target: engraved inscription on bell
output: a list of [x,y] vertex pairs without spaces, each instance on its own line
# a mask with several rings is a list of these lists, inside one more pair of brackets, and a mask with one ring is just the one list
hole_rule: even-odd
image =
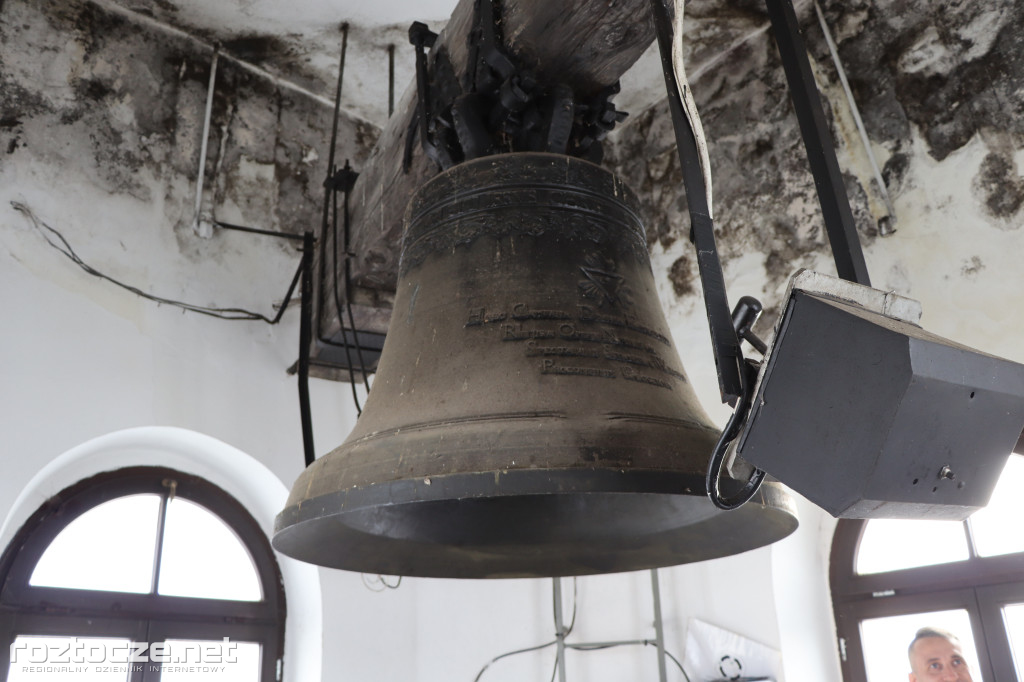
[[522,357],[540,359],[532,365],[539,374],[626,380],[670,390],[677,381],[686,382],[685,375],[671,366],[661,354],[675,352],[668,337],[642,321],[633,309],[634,288],[613,257],[592,250],[584,253],[576,270],[581,276],[575,291],[563,298],[562,307],[553,307],[548,302],[512,301],[503,304],[500,299],[504,292],[499,290],[491,307],[474,307],[467,311],[465,328],[477,334],[486,334],[496,342],[522,343]]

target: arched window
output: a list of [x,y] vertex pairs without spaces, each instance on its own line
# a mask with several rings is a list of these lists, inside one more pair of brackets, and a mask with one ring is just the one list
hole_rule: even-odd
[[830,576],[844,682],[879,682],[903,678],[909,671],[907,648],[919,628],[932,625],[955,633],[960,639],[975,682],[1024,682],[1024,494],[1024,457],[1012,454],[988,506],[963,522],[882,520],[838,522],[832,546]]
[[284,629],[285,604],[280,571],[267,538],[251,514],[227,493],[201,478],[165,468],[135,467],[100,474],[71,486],[48,501],[21,528],[0,559],[0,664],[1,682],[87,680],[128,682],[222,680],[226,682],[270,682],[279,678]]

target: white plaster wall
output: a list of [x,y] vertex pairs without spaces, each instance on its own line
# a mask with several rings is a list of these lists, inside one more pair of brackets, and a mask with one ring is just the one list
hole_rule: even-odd
[[[202,477],[225,490],[247,508],[268,535],[272,532],[274,516],[283,505],[289,491],[263,464],[246,454],[220,441],[193,431],[171,427],[135,427],[94,438],[56,457],[39,470],[20,492],[0,527],[0,543],[6,545],[24,522],[37,508],[56,493],[100,471],[110,471],[133,466],[159,465]],[[285,645],[283,672],[289,679],[319,679],[321,670],[322,647],[321,592],[316,567],[279,556],[278,561],[287,598],[286,620],[289,624]],[[1,652],[0,667],[6,662]]]
[[[42,500],[74,481],[110,467],[138,463],[165,465],[202,474],[238,497],[270,533],[274,514],[263,500],[247,499],[243,480],[233,481],[205,449],[182,447],[171,456],[171,444],[119,458],[108,453],[64,463],[59,475],[41,476],[40,472],[63,453],[100,436],[131,427],[174,426],[213,436],[248,453],[277,486],[271,506],[282,506],[285,489],[302,466],[295,379],[284,373],[298,349],[294,311],[280,327],[269,328],[258,323],[217,321],[150,304],[82,272],[48,246],[8,204],[13,199],[29,203],[94,261],[102,262],[128,280],[187,299],[200,294],[201,287],[175,285],[189,277],[157,257],[130,264],[125,246],[146,222],[160,224],[160,209],[113,199],[91,191],[88,178],[49,168],[50,184],[20,183],[10,164],[0,171],[0,285],[7,311],[0,336],[0,425],[4,446],[0,469],[0,517],[6,521],[1,542],[5,543]],[[322,453],[339,441],[354,419],[344,395],[333,385],[314,382],[312,398]],[[292,610],[287,651],[295,652],[284,669],[296,679],[318,670],[320,661],[301,661],[294,637],[320,637],[319,596],[314,596],[312,613]],[[248,268],[235,274],[237,283],[220,292],[227,297],[239,295],[263,275]],[[271,276],[265,290],[252,295],[245,305],[267,305],[280,278]],[[30,485],[34,494],[12,515],[14,501]],[[83,233],[102,232],[103,238],[82,240]],[[308,579],[308,567],[301,567],[298,580]],[[291,593],[299,606],[301,583]],[[63,183],[69,188],[62,192],[50,189]],[[292,570],[282,557],[286,578]]]
[[[28,205],[42,221],[60,229],[86,260],[108,273],[158,294],[203,304],[255,308],[268,313],[283,293],[298,260],[294,249],[259,237],[219,233],[210,241],[173,233],[163,196],[189,193],[186,177],[154,178],[140,170],[136,197],[110,193],[75,149],[82,141],[68,138],[64,155],[53,157],[22,147],[0,164],[0,287],[5,305],[0,335],[0,426],[4,447],[0,460],[0,518],[6,518],[19,494],[47,464],[66,451],[99,436],[135,426],[175,426],[211,436],[252,456],[286,487],[297,477],[302,461],[295,379],[284,372],[297,355],[297,310],[288,311],[281,326],[213,320],[142,300],[86,274],[55,252],[10,201]],[[988,148],[977,138],[939,164],[919,145],[896,202],[898,233],[873,242],[866,256],[875,284],[923,300],[925,328],[985,351],[1024,362],[1017,311],[1024,309],[1019,261],[1024,241],[1020,222],[988,218],[969,184]],[[397,590],[370,592],[358,575],[320,569],[323,635],[323,680],[471,680],[492,657],[552,639],[550,580],[477,582],[405,579]],[[801,500],[802,528],[776,546],[721,560],[661,571],[666,647],[682,659],[688,618],[697,617],[782,649],[789,682],[839,680],[827,581],[828,544],[834,522]],[[575,641],[654,638],[648,573],[580,578]],[[682,239],[667,252],[655,252],[654,266],[678,348],[703,404],[720,424],[729,412],[718,404],[706,324],[697,296],[677,301],[664,274],[687,245]],[[646,647],[568,654],[569,680],[656,679],[654,650]],[[346,385],[311,381],[317,454],[323,454],[342,441],[355,420]],[[748,293],[777,304],[780,288],[766,290],[762,254],[731,260],[726,273],[732,298]],[[489,682],[547,678],[554,654],[551,648],[496,662],[481,679]],[[817,266],[831,273],[831,263],[822,256]],[[572,581],[563,581],[568,606]]]

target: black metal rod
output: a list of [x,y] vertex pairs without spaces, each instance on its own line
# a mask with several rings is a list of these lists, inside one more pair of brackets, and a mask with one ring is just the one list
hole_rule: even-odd
[[[335,306],[342,335],[342,344],[345,354],[347,367],[353,400],[357,413],[357,417],[361,417],[362,411],[358,396],[354,372],[354,365],[352,359],[351,347],[345,334],[343,306],[339,290],[338,255],[338,217],[337,194],[336,188],[332,193],[332,238],[333,242],[332,273],[332,284]],[[337,179],[338,173],[336,166],[332,171],[332,177]],[[350,295],[347,290],[346,296]]]
[[327,177],[324,183],[325,190],[322,211],[318,282],[316,303],[317,307],[316,333],[318,338],[322,340],[322,315],[324,303],[326,245],[326,236],[328,228],[331,197],[335,191],[334,186],[335,158],[340,112],[340,106],[346,55],[347,49],[348,23],[343,23],[342,28],[343,36],[334,106],[331,138],[328,153]]
[[695,135],[685,116],[672,63],[672,19],[662,0],[651,0],[652,9],[663,70],[691,222],[691,237],[697,252],[698,266],[704,292],[705,303],[722,401],[732,403],[742,394],[742,384],[740,376],[742,357],[739,341],[733,326],[722,269],[717,250]]
[[[221,221],[214,221],[215,226],[225,229],[257,234],[279,238],[295,240],[305,240],[305,235],[299,235],[276,231],[272,231],[220,222]],[[304,255],[290,284],[280,307],[276,315],[269,323],[276,324],[282,319],[283,315],[289,304],[295,289],[305,268],[304,259]]]
[[395,74],[395,63],[394,59],[395,55],[395,48],[394,44],[389,44],[388,47],[389,84],[388,91],[388,114],[389,118],[393,115],[394,108]]
[[304,232],[301,286],[301,316],[300,323],[298,388],[305,463],[307,467],[315,461],[315,450],[313,436],[309,389],[309,373],[312,338],[313,254],[314,243],[313,232]]
[[280,307],[271,324],[276,324],[282,319],[283,315],[289,304],[293,295],[295,289],[305,269],[305,256],[304,254],[290,284]]
[[832,141],[794,9],[790,0],[765,0],[802,135],[838,274],[843,279],[870,287],[870,279]]
[[[355,345],[360,366],[364,385],[368,394],[370,389],[366,364],[354,319],[351,300],[352,296],[351,261],[350,242],[350,183],[346,183],[344,194],[343,237],[343,251],[345,255],[344,271],[346,299],[346,309],[353,340]],[[352,174],[349,162],[346,158],[345,169],[347,173]]]
[[279,238],[295,240],[303,240],[304,236],[302,235],[277,231],[273,231],[243,226],[226,223],[218,221],[214,221],[214,225],[221,228],[231,230],[257,234]]

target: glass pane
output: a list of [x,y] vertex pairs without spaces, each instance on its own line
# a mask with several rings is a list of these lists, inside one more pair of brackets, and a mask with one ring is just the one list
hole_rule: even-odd
[[176,497],[169,503],[166,517],[161,565],[158,586],[159,594],[174,596],[223,599],[242,601],[260,601],[262,597],[260,584],[254,564],[248,551],[230,528],[221,519],[195,503]]
[[860,625],[864,656],[868,682],[890,682],[894,680],[905,680],[911,671],[908,655],[908,648],[919,628],[932,627],[949,631],[959,638],[962,652],[971,672],[972,679],[976,682],[982,681],[969,616],[966,610],[945,611],[913,614],[864,620]]
[[1018,679],[1024,679],[1024,604],[1011,604],[1003,608],[1004,620],[1012,653]]
[[131,651],[128,639],[112,639],[69,637],[18,636],[11,646],[8,682],[63,682],[73,680],[77,682],[125,682],[129,676],[132,663],[128,663]]
[[150,593],[151,586],[160,497],[152,493],[119,498],[103,503],[81,515],[60,532],[43,554],[36,566],[30,579],[30,585],[39,586],[139,593]]
[[260,678],[260,664],[261,648],[258,643],[225,640],[219,641],[203,641],[167,640],[166,645],[166,658],[162,661],[161,682],[257,682]]
[[969,520],[976,549],[979,556],[986,557],[1024,551],[1024,534],[1020,526],[1020,519],[1024,517],[1024,497],[1020,493],[1021,484],[1024,480],[1024,457],[1012,455],[1009,459],[987,507],[976,512]]
[[876,519],[868,522],[864,530],[857,553],[855,570],[860,575],[966,560],[969,556],[967,541],[963,526],[959,521],[933,521]]

